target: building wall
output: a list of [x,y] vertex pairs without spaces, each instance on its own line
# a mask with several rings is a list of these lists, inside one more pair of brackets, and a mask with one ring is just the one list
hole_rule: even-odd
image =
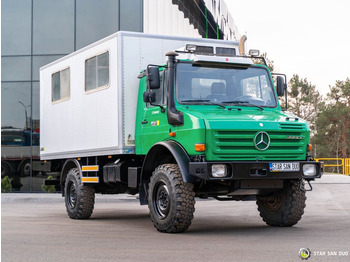
[[[128,31],[198,37],[221,38],[233,40],[237,40],[237,31],[231,18],[226,11],[223,0],[60,0],[1,0],[1,67],[1,115],[2,137],[2,177],[8,173],[14,181],[14,188],[23,191],[40,191],[43,178],[34,172],[30,172],[30,162],[39,158],[39,137],[40,133],[39,104],[39,71],[40,67],[102,38],[121,30]],[[223,13],[225,18],[221,18]]]
[[[1,53],[2,57],[1,62],[2,67],[1,78],[1,115],[2,137],[2,178],[12,168],[11,179],[15,179],[14,187],[22,191],[40,191],[43,177],[33,173],[29,178],[28,166],[30,162],[30,155],[34,161],[39,158],[38,134],[40,134],[39,103],[39,68],[44,65],[100,39],[120,30],[143,32],[143,0],[137,0],[11,0],[1,0]],[[31,147],[30,137],[31,129],[33,134]]]
[[189,19],[185,18],[184,13],[179,10],[178,6],[173,4],[171,0],[167,1],[151,0],[144,0],[144,5],[143,32],[148,33],[160,34],[169,35],[186,36],[193,37],[201,37],[197,29],[195,29],[193,24],[191,24]]

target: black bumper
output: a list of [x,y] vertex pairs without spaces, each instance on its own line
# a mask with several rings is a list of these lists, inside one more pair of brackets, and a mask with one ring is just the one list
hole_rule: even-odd
[[[298,162],[300,165],[299,171],[277,172],[270,172],[270,163],[273,162],[287,162],[285,161],[256,162],[248,161],[237,161],[235,162],[189,162],[189,175],[196,177],[197,180],[245,180],[250,179],[259,180],[276,179],[280,180],[295,179],[299,179],[303,178],[307,180],[312,180],[316,178],[320,178],[323,173],[323,162],[307,161],[289,161],[292,162]],[[212,177],[211,172],[211,166],[214,164],[225,164],[227,168],[228,175],[223,178],[216,178]],[[316,176],[304,176],[303,171],[303,164],[312,164],[316,165]]]

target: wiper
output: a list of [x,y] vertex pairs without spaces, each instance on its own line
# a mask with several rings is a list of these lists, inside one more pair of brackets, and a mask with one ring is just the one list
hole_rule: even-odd
[[231,101],[224,101],[221,103],[225,103],[229,104],[227,103],[238,104],[245,104],[247,105],[256,107],[262,110],[264,110],[264,108],[260,106],[253,104],[251,104],[251,103],[247,101],[233,100]]
[[190,100],[183,100],[180,102],[195,102],[204,103],[208,103],[212,105],[216,105],[221,107],[225,109],[226,107],[223,105],[219,103],[212,102],[211,100],[207,99],[203,100],[205,99],[194,99]]

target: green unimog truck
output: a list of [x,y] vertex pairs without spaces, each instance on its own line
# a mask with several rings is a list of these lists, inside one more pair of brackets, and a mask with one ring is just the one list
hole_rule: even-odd
[[220,201],[239,200],[255,200],[263,221],[272,226],[293,226],[302,218],[306,200],[305,191],[312,189],[310,181],[321,177],[323,171],[322,164],[314,161],[310,153],[310,130],[307,122],[286,112],[281,106],[278,98],[286,95],[286,78],[282,75],[276,76],[276,86],[267,65],[254,64],[256,52],[245,55],[243,43],[229,41],[144,34],[140,33],[119,32],[41,68],[40,73],[41,128],[40,155],[46,170],[48,165],[57,175],[56,179],[46,181],[61,188],[69,218],[87,220],[93,213],[95,193],[110,194],[128,193],[137,194],[142,205],[148,205],[154,226],[161,232],[182,232],[188,229],[194,216],[196,198],[214,198]]

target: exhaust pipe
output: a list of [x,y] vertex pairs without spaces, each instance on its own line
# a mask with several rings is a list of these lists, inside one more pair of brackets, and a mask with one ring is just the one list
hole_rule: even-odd
[[239,50],[240,56],[245,56],[245,43],[247,39],[247,37],[248,36],[244,35],[240,38],[239,43]]

